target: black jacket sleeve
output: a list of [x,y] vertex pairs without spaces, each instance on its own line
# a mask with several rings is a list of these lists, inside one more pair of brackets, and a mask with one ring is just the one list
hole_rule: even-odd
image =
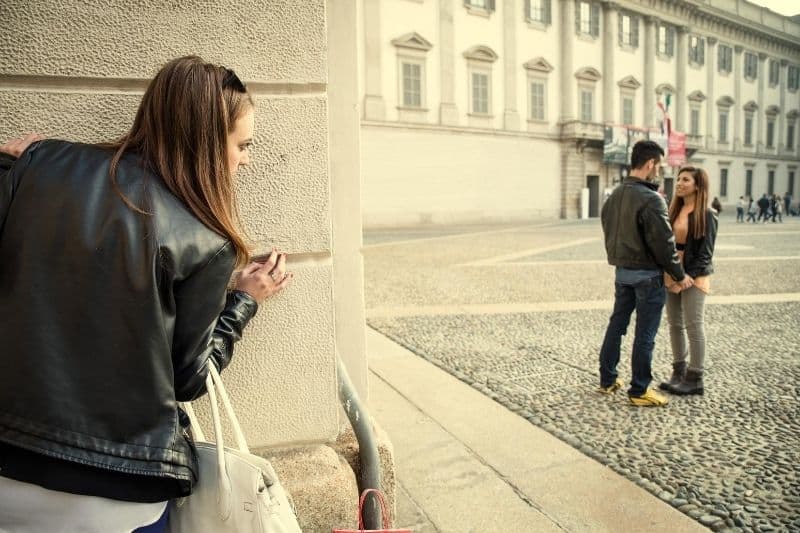
[[175,290],[176,318],[172,351],[176,400],[181,401],[191,401],[205,392],[205,379],[207,372],[207,363],[210,358],[221,372],[232,359],[234,343],[240,340],[244,328],[257,311],[258,305],[249,295],[240,291],[234,291],[226,295],[225,290],[233,269],[234,257],[231,244],[227,242],[204,267],[179,284]]
[[17,160],[18,159],[8,154],[0,153],[0,232],[4,225],[16,185],[12,175],[12,170]]
[[675,245],[675,238],[670,225],[666,208],[664,201],[660,196],[653,194],[651,199],[646,202],[640,214],[640,223],[644,233],[644,240],[657,264],[676,281],[683,281],[685,273]]
[[[718,218],[715,212],[710,209],[706,209],[706,234],[698,243],[692,243],[692,249],[693,255],[690,262],[686,266],[687,271],[694,277],[713,274],[712,259],[715,245],[715,241],[718,228]],[[691,227],[690,229],[690,239],[691,237]]]

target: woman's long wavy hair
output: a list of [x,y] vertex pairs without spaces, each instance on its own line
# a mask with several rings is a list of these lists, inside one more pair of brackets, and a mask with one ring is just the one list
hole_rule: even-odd
[[138,154],[154,173],[161,177],[168,188],[207,227],[231,241],[237,254],[236,265],[241,266],[249,262],[249,249],[242,231],[231,173],[227,161],[227,136],[233,130],[236,120],[255,104],[246,88],[233,71],[207,62],[196,56],[186,56],[169,61],[156,75],[145,92],[130,131],[119,140],[102,146],[115,150],[110,169],[111,180],[116,191],[130,208],[145,215],[150,215],[143,208],[135,205],[122,193],[116,179],[117,168],[122,157],[129,152]]
[[[690,220],[690,226],[693,230],[693,237],[698,240],[706,235],[706,211],[708,204],[708,199],[709,179],[705,170],[699,167],[689,166],[682,166],[678,172],[678,176],[684,172],[689,172],[694,180],[697,188],[694,200],[694,207],[689,216]],[[684,205],[684,200],[674,193],[669,209],[669,217],[670,223],[674,223]]]

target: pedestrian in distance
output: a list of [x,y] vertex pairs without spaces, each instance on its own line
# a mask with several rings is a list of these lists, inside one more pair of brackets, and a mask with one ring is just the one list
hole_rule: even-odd
[[757,203],[759,208],[758,221],[761,222],[761,221],[766,222],[769,215],[770,200],[768,198],[766,193],[764,193]]
[[718,197],[714,197],[711,203],[711,207],[718,213],[722,213],[722,206],[720,201]]
[[792,201],[792,197],[791,193],[787,191],[784,195],[783,197],[784,201],[784,212],[788,215],[786,216],[790,216],[792,215],[791,206]]
[[621,339],[626,333],[633,310],[637,313],[631,361],[632,377],[628,393],[630,404],[637,406],[665,406],[668,402],[667,398],[649,386],[652,380],[652,354],[665,300],[664,271],[683,289],[692,286],[692,278],[685,273],[678,255],[664,200],[657,192],[657,181],[664,152],[658,144],[652,141],[638,141],[633,148],[631,158],[631,171],[623,183],[614,190],[602,209],[601,217],[608,262],[615,267],[615,302],[600,351],[600,393],[612,394],[624,385],[618,377],[617,366],[619,362]]
[[773,199],[772,206],[773,211],[772,222],[775,223],[777,217],[778,222],[782,223],[782,215],[784,204],[783,200],[780,195],[775,194]]
[[755,202],[752,197],[749,200],[748,210],[748,214],[746,222],[750,222],[757,223],[756,216],[758,210],[756,202]]
[[672,374],[669,381],[660,383],[659,388],[678,395],[702,395],[704,391],[703,380],[706,345],[704,321],[705,300],[710,291],[710,279],[713,272],[712,262],[719,218],[714,210],[708,207],[708,195],[709,181],[707,173],[701,167],[685,166],[678,171],[675,195],[669,207],[669,218],[676,240],[678,252],[687,275],[693,277],[693,286],[684,289],[665,274],[665,283],[668,292],[666,305],[670,339],[673,357]]
[[4,339],[0,367],[0,531],[164,532],[169,500],[190,495],[198,479],[196,449],[188,429],[189,419],[177,404],[204,395],[209,361],[221,372],[231,361],[234,346],[260,305],[290,283],[284,256],[273,250],[265,264],[250,262],[250,250],[238,219],[233,178],[240,166],[248,164],[254,129],[254,100],[234,71],[190,56],[169,61],[155,76],[144,93],[131,129],[117,142],[92,145],[29,136],[1,145],[0,171],[0,338]]
[[744,222],[745,201],[743,196],[740,196],[736,208],[737,216],[736,220],[738,224],[740,222]]

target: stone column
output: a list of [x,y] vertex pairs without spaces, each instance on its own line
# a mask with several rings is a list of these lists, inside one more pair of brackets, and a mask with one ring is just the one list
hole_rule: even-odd
[[[778,127],[777,136],[778,155],[782,154],[786,148],[784,144],[785,142],[785,131],[787,126],[786,121],[786,83],[788,74],[787,70],[788,66],[788,60],[784,59],[781,59],[779,69],[779,84],[780,96],[779,98],[780,112],[778,116],[777,129]],[[795,138],[797,138],[797,132],[795,132]]]
[[733,123],[733,132],[732,147],[735,152],[741,147],[741,135],[742,109],[741,95],[742,71],[742,57],[743,47],[740,45],[734,45],[733,67],[734,85],[734,96],[733,113],[731,119]]
[[658,18],[647,16],[643,18],[645,22],[644,51],[644,82],[643,86],[644,94],[644,123],[646,127],[651,128],[655,127],[656,122],[654,117],[655,107],[655,71],[654,73],[656,58],[656,29],[658,22]]
[[707,85],[706,90],[706,126],[705,147],[709,150],[713,148],[714,138],[714,104],[715,100],[714,89],[714,81],[717,69],[717,56],[716,49],[717,39],[713,37],[709,37],[705,39],[707,44],[706,57]]
[[560,112],[559,122],[567,122],[575,119],[576,82],[573,69],[573,44],[575,36],[575,2],[568,0],[560,1],[561,22],[560,45]]
[[757,98],[758,110],[756,123],[757,127],[757,152],[762,152],[764,149],[764,139],[766,131],[766,118],[764,100],[764,95],[766,78],[768,74],[766,71],[766,64],[767,54],[762,52],[758,54],[757,91]]
[[[455,102],[455,65],[453,12],[454,4],[453,0],[439,0],[439,17],[440,39],[439,51],[440,57],[440,78],[441,100],[439,111],[439,122],[443,125],[456,125],[460,122],[458,112]],[[365,0],[370,3],[376,0]]]
[[618,35],[617,27],[618,21],[618,5],[613,2],[603,3],[604,16],[603,47],[603,114],[603,122],[610,123],[618,122],[615,103],[618,101],[615,97],[614,82],[615,78],[614,71],[614,57],[615,47]]
[[516,7],[517,0],[504,0],[503,5],[503,50],[504,60],[503,65],[504,75],[503,79],[504,91],[504,126],[506,130],[516,131],[520,130],[520,118],[517,109],[517,74],[518,66],[516,60],[516,24],[519,14]]
[[362,2],[364,17],[364,40],[365,83],[364,120],[385,120],[385,103],[382,96],[381,61],[380,10],[380,2],[373,0],[366,0]]
[[675,119],[674,130],[681,132],[686,132],[686,120],[688,103],[686,91],[686,72],[688,60],[688,37],[689,27],[685,26],[679,26],[677,30],[676,69],[676,103],[674,115]]

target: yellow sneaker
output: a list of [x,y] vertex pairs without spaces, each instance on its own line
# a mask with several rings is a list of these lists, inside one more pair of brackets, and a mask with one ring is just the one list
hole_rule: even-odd
[[645,393],[638,397],[630,396],[629,399],[632,405],[637,406],[666,406],[668,403],[668,398],[654,390],[649,388]]
[[605,387],[601,386],[598,388],[598,392],[605,394],[612,394],[621,388],[624,385],[620,379],[616,379],[614,383]]

